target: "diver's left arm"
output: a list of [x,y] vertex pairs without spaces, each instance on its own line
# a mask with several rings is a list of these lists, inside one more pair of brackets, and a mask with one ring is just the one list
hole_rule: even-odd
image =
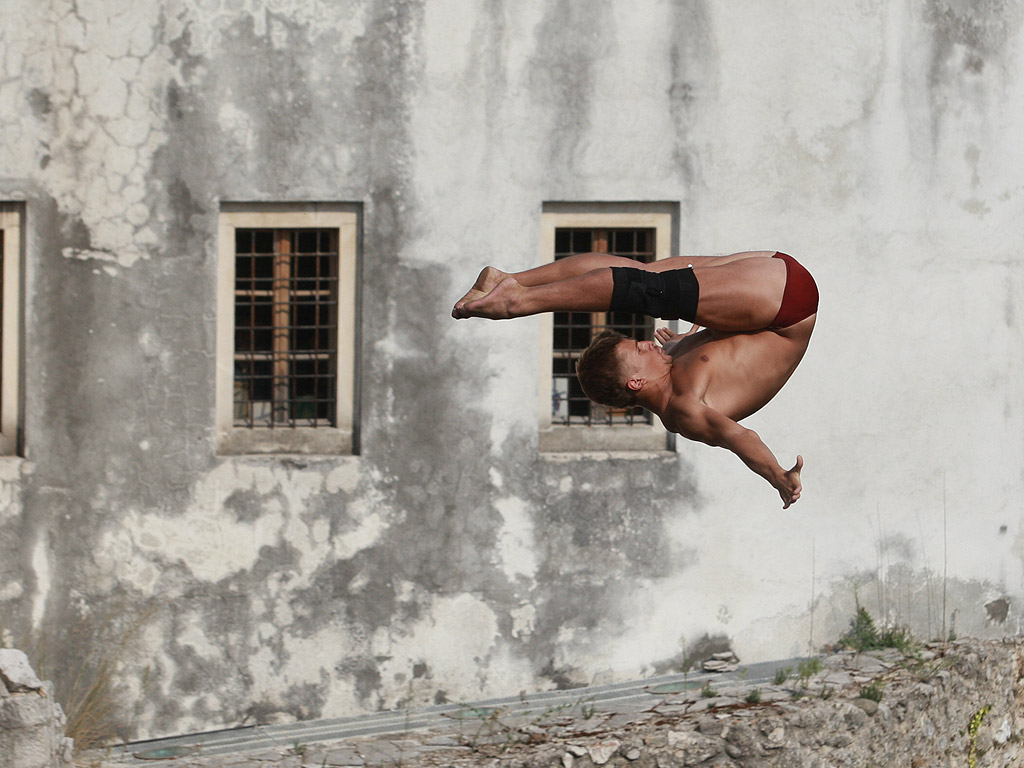
[[753,471],[768,481],[778,492],[786,509],[800,498],[802,487],[800,475],[803,464],[802,457],[798,456],[794,467],[787,471],[778,462],[775,456],[756,433],[706,405],[698,404],[677,415],[675,420],[684,436],[713,446],[726,448],[735,454]]

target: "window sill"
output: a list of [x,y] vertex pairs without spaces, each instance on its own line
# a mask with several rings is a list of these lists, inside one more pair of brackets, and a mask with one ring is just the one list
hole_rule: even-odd
[[675,449],[675,436],[659,425],[654,425],[647,427],[625,426],[604,426],[574,427],[554,426],[539,430],[539,452],[558,454],[565,453],[673,453]]
[[315,429],[291,428],[255,429],[235,429],[220,435],[218,442],[218,454],[224,456],[295,455],[305,456],[324,455],[329,456],[352,455],[352,433],[348,430],[325,428]]

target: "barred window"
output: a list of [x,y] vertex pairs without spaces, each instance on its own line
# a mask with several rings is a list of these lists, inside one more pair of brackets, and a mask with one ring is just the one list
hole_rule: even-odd
[[357,203],[227,203],[222,204],[219,228],[216,409],[218,451],[223,454],[267,454],[280,453],[333,454],[357,452],[356,389],[357,246],[361,209]]
[[[652,414],[642,407],[614,408],[599,405],[589,400],[583,392],[575,373],[575,364],[581,352],[605,329],[615,330],[631,338],[653,339],[654,321],[644,315],[625,312],[555,312],[553,320],[553,342],[551,412],[553,425],[650,425],[653,420]],[[556,228],[555,233],[555,260],[582,253],[592,252],[609,253],[647,263],[655,259],[655,228]]]
[[267,427],[319,427],[336,425],[337,315],[337,231],[329,229],[240,229],[235,230],[235,343],[234,366],[234,425],[250,428]]
[[[591,403],[584,394],[575,375],[575,364],[580,354],[602,330],[609,328],[635,339],[653,339],[654,320],[627,312],[558,312],[539,315],[540,374],[538,378],[538,450],[543,454],[569,454],[593,452],[674,452],[674,436],[644,408],[609,408]],[[553,202],[544,202],[541,215],[540,260],[541,264],[587,252],[605,252],[647,263],[672,256],[678,239],[679,204],[672,202]]]

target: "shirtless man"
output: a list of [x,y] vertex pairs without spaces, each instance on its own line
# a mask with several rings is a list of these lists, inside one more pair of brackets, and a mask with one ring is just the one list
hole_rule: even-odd
[[708,445],[728,448],[779,492],[785,509],[800,498],[803,460],[799,455],[793,468],[786,471],[756,433],[737,423],[769,402],[794,372],[808,345],[816,317],[818,294],[812,276],[790,256],[772,251],[754,251],[719,257],[675,257],[646,264],[606,254],[589,253],[573,256],[513,275],[487,266],[470,291],[452,308],[454,318],[479,317],[503,319],[551,311],[632,311],[666,319],[684,319],[695,324],[687,334],[676,334],[664,328],[656,330],[657,341],[635,341],[610,332],[598,337],[581,356],[576,369],[585,393],[598,403],[618,407],[640,405],[657,414],[667,429]]

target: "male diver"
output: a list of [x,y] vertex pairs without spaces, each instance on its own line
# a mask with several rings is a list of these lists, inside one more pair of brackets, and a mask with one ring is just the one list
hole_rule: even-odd
[[663,327],[656,331],[656,341],[629,339],[614,332],[604,332],[582,353],[576,372],[586,395],[599,404],[616,407],[640,405],[657,414],[667,429],[692,440],[729,449],[777,490],[786,509],[801,496],[802,456],[786,471],[756,433],[737,423],[767,404],[791,376],[805,353],[816,319],[818,292],[811,274],[791,256],[773,251],[750,251],[719,257],[675,257],[649,263],[598,253],[578,254],[513,275],[486,266],[469,292],[453,306],[452,317],[504,319],[551,311],[628,311],[668,320],[681,319],[695,324],[687,334],[676,334]]

